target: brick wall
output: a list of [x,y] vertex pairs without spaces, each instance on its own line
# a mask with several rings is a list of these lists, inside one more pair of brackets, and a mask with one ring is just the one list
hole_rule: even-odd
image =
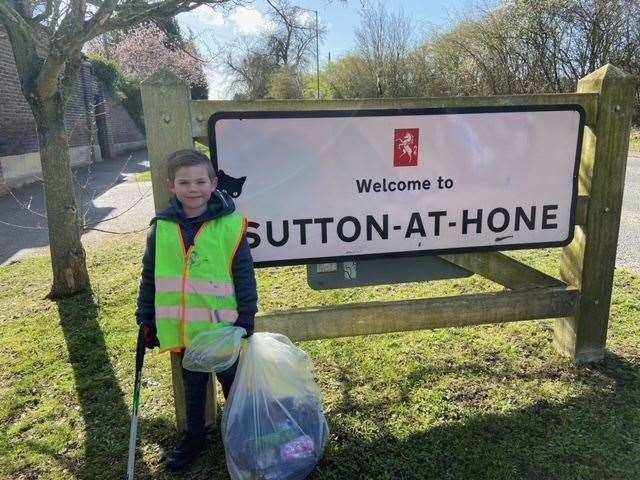
[[[22,93],[11,46],[4,28],[0,24],[0,194],[7,191],[7,183],[11,183],[13,178],[21,177],[19,183],[24,183],[29,175],[39,175],[38,144],[35,122],[29,106]],[[115,154],[135,146],[144,146],[145,137],[133,121],[124,107],[114,98],[106,93],[100,81],[92,75],[90,65],[85,62],[65,106],[65,124],[69,132],[69,145],[71,149],[74,164],[91,162],[100,157],[100,151],[94,157],[92,149],[86,147],[93,144],[98,148],[95,117],[95,105],[96,97],[105,96],[106,136],[109,143],[108,150]]]
[[107,122],[115,144],[123,143],[136,142],[146,139],[123,105],[112,98],[107,96],[107,107],[108,115]]
[[18,78],[12,49],[5,31],[0,25],[0,156],[13,155],[39,151],[35,125],[30,108],[23,96]]
[[71,147],[91,144],[91,129],[94,115],[92,106],[93,100],[93,87],[90,68],[90,65],[85,63],[75,81],[71,94],[67,100],[65,108],[65,125],[69,134],[69,146]]
[[[11,46],[5,31],[0,26],[0,156],[16,155],[39,151],[35,122],[31,110],[22,93]],[[71,146],[89,145],[90,139],[90,124],[92,112],[87,110],[86,105],[91,105],[93,96],[92,91],[95,87],[91,77],[90,67],[85,64],[74,83],[74,87],[65,107],[65,122],[70,135],[69,142]]]

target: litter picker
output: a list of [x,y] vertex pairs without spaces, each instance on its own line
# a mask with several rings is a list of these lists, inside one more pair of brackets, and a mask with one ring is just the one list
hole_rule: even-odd
[[140,398],[143,365],[144,361],[145,349],[143,325],[140,325],[137,339],[136,352],[136,361],[135,382],[133,398],[133,403],[130,430],[128,457],[127,480],[134,480],[134,475],[135,461],[137,445],[137,434],[139,418],[138,414]]

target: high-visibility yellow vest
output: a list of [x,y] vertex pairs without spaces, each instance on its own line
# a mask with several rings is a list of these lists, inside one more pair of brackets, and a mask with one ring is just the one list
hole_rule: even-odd
[[157,332],[161,351],[182,349],[189,345],[195,336],[202,332],[212,330],[236,321],[238,314],[232,274],[232,262],[246,228],[246,219],[240,214],[234,213],[203,223],[195,236],[194,245],[186,249],[182,237],[179,224],[165,220],[158,220],[156,224],[155,277],[155,313]]

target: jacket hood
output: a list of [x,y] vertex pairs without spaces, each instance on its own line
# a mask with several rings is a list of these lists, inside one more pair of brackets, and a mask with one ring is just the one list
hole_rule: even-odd
[[151,220],[151,224],[160,219],[172,221],[181,224],[208,221],[226,215],[233,213],[235,210],[235,204],[229,195],[216,189],[212,194],[208,202],[207,209],[204,213],[197,217],[187,218],[185,214],[184,209],[180,201],[173,195],[170,200],[170,206],[165,210],[161,212]]

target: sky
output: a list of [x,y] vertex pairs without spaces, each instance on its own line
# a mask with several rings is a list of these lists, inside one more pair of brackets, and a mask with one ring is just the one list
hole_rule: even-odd
[[[264,0],[255,0],[242,7],[228,12],[203,6],[191,12],[179,14],[177,18],[180,26],[193,32],[203,57],[212,58],[216,52],[221,52],[238,34],[255,35],[269,28],[269,20],[265,14],[270,7]],[[320,66],[326,63],[329,53],[332,60],[336,60],[354,49],[354,30],[360,22],[361,0],[298,0],[295,4],[304,9],[317,10],[320,23],[326,26],[327,32],[319,47]],[[384,3],[388,12],[402,11],[412,19],[417,37],[423,38],[435,29],[442,30],[453,24],[455,20],[472,11],[474,6],[487,4],[487,0],[388,0]],[[213,59],[206,68],[209,82],[209,98],[214,99],[231,98],[228,92],[229,80],[220,67],[220,61]],[[315,13],[307,12],[314,19]]]

